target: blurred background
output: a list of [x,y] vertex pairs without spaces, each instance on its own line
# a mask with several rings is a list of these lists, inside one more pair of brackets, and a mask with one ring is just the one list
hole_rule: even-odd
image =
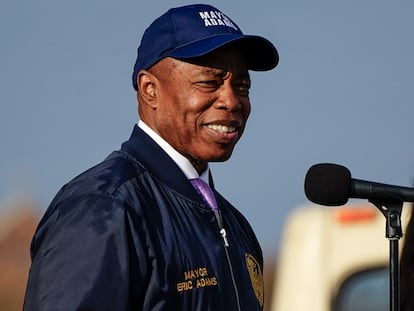
[[[412,39],[414,3],[407,1],[394,2],[378,0],[336,2],[317,0],[311,2],[258,0],[241,4],[237,0],[207,2],[220,9],[237,23],[246,34],[259,34],[274,42],[280,53],[280,63],[276,70],[263,73],[252,72],[252,113],[244,136],[230,161],[211,165],[216,186],[250,221],[262,245],[265,256],[266,293],[270,291],[284,224],[290,212],[307,201],[303,192],[303,182],[307,169],[315,163],[330,162],[347,166],[355,178],[407,186],[412,185],[414,173],[414,145],[411,141],[414,88],[414,43]],[[157,17],[171,7],[194,3],[190,1],[117,1],[1,0],[0,8],[0,256],[0,310],[20,310],[29,264],[29,244],[36,225],[55,194],[64,183],[104,158],[128,138],[137,117],[136,101],[130,78],[140,38],[146,27]]]

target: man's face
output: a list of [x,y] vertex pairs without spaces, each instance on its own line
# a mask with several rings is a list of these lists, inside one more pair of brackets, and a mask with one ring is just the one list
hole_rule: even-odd
[[157,102],[157,107],[154,111],[155,116],[153,124],[149,124],[154,130],[179,152],[189,159],[194,163],[205,163],[215,161],[226,161],[231,155],[234,147],[242,134],[251,109],[249,98],[250,79],[245,61],[241,54],[233,49],[226,48],[218,50],[206,56],[191,60],[191,63],[169,58],[162,60],[150,70],[159,82],[156,90]]

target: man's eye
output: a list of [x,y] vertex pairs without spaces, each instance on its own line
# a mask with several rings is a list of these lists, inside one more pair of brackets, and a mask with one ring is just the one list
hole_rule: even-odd
[[208,85],[216,86],[220,85],[218,81],[214,80],[208,80],[203,82]]
[[241,89],[244,89],[248,91],[250,88],[250,84],[246,83],[241,83],[240,86]]
[[218,81],[214,80],[202,80],[204,81],[199,81],[198,83],[201,87],[205,87],[212,88],[216,89],[220,87],[220,83]]
[[248,96],[249,94],[250,85],[251,84],[242,82],[240,83],[235,86],[238,91],[241,95]]

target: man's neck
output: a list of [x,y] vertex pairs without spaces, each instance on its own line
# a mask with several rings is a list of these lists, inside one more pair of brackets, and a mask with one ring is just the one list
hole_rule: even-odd
[[189,159],[180,153],[176,150],[167,142],[153,130],[144,122],[139,119],[138,126],[156,142],[174,161],[181,169],[188,179],[196,178],[200,176],[208,176],[209,170],[208,162],[204,162],[193,159]]

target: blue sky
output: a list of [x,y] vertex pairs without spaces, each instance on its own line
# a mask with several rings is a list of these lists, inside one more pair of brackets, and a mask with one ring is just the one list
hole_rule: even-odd
[[[414,144],[411,138],[414,107],[414,42],[412,33],[414,28],[414,3],[407,1],[259,1],[247,2],[241,5],[239,1],[209,1],[232,18],[245,33],[265,36],[278,47],[281,62],[275,71],[252,74],[252,113],[244,136],[229,162],[211,165],[217,188],[241,210],[250,221],[265,251],[269,253],[276,253],[286,216],[294,208],[307,203],[303,190],[304,177],[308,168],[315,163],[330,162],[347,166],[356,178],[407,186],[414,185]],[[51,0],[2,0],[0,4],[0,160],[0,207],[5,209],[13,198],[27,195],[38,203],[42,213],[62,185],[79,173],[98,162],[127,139],[137,118],[137,105],[130,78],[140,37],[150,22],[170,7],[193,3],[189,1],[149,1],[144,4],[138,1],[80,0],[67,1]]]

